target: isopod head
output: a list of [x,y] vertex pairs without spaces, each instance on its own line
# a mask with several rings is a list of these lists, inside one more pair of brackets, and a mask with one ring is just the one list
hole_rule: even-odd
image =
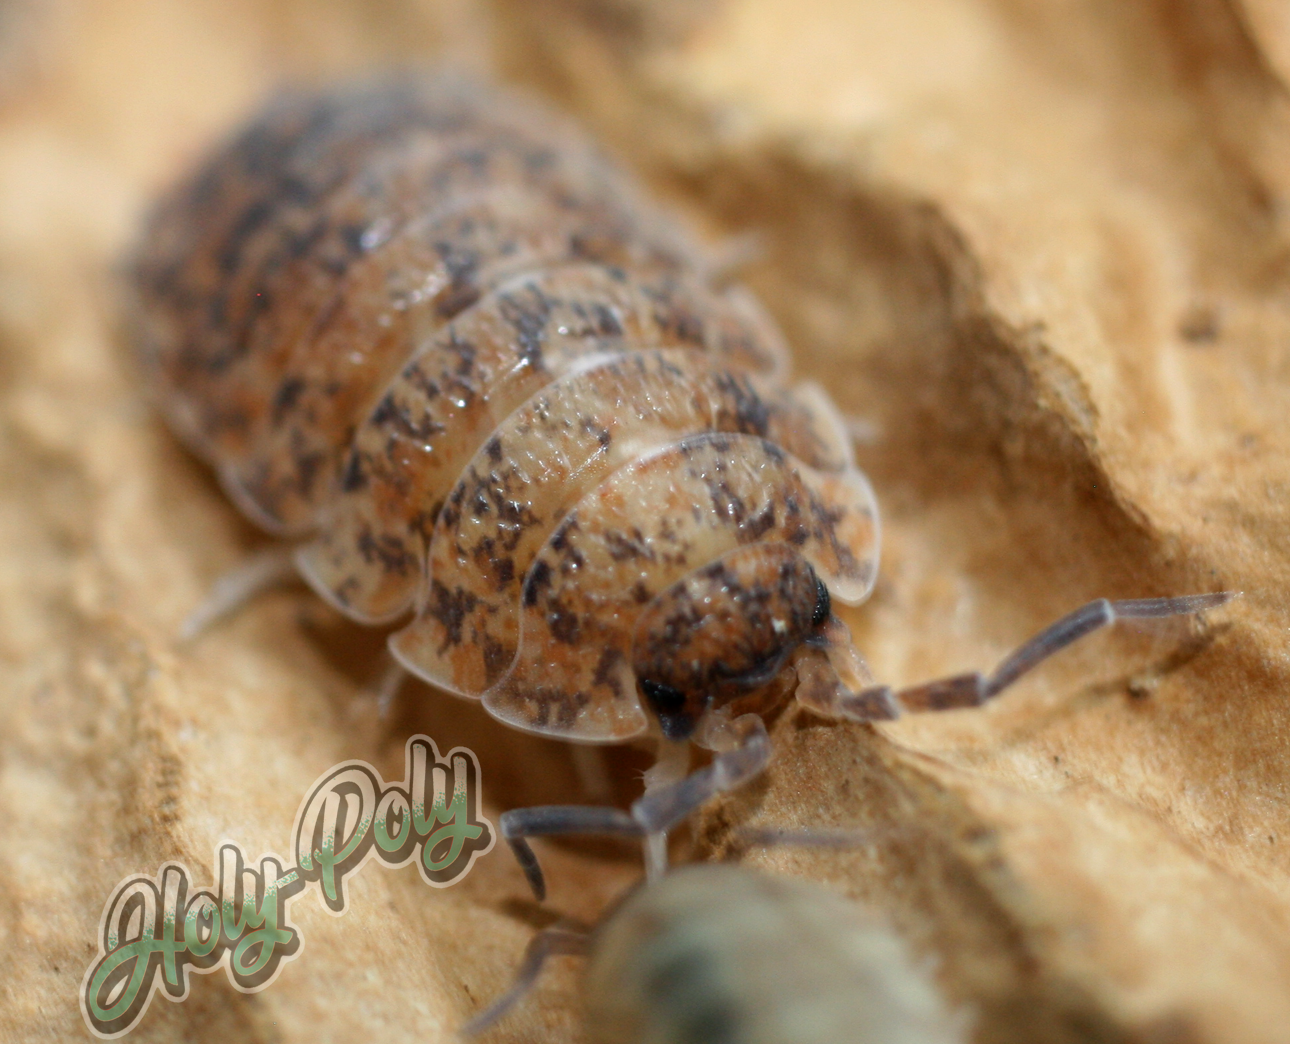
[[801,646],[817,637],[831,616],[831,600],[827,588],[808,562],[785,544],[756,544],[738,549],[692,574],[654,599],[637,622],[633,646],[633,667],[644,701],[668,739],[688,739],[708,711],[722,709],[732,716],[748,711],[760,711],[782,699],[789,661]]

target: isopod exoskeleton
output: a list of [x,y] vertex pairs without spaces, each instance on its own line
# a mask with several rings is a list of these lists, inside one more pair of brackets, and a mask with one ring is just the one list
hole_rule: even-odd
[[[133,265],[142,357],[174,428],[215,467],[237,504],[268,531],[298,542],[294,562],[314,589],[354,620],[376,624],[411,616],[389,643],[406,670],[519,728],[583,743],[655,738],[661,761],[632,811],[564,806],[507,812],[501,827],[540,892],[542,879],[525,837],[591,829],[650,836],[651,868],[661,868],[665,832],[707,798],[758,774],[770,754],[761,712],[792,697],[821,715],[862,721],[984,703],[1053,651],[1119,616],[1168,616],[1222,604],[1227,595],[1090,604],[1044,631],[988,676],[973,673],[900,691],[870,685],[834,603],[860,604],[874,583],[878,550],[877,510],[837,412],[817,385],[789,383],[780,335],[744,290],[713,287],[706,253],[636,194],[627,178],[570,125],[529,102],[451,77],[403,78],[280,97],[162,203],[148,225]],[[685,779],[690,740],[718,752],[712,764]]]
[[786,651],[808,635],[820,580],[841,600],[858,604],[872,585],[877,548],[876,511],[838,417],[818,387],[787,385],[781,338],[745,291],[706,286],[704,253],[638,199],[623,176],[567,125],[529,103],[447,77],[400,80],[278,100],[157,209],[135,262],[144,355],[172,424],[215,466],[235,501],[271,532],[300,539],[299,570],[322,595],[354,619],[375,624],[414,614],[390,645],[407,669],[446,690],[482,699],[491,713],[521,728],[588,742],[628,740],[650,728],[638,695],[636,627],[707,575],[741,615],[745,593],[763,603],[762,633],[742,635],[747,670],[726,659],[725,687],[750,689],[748,669],[770,679]]

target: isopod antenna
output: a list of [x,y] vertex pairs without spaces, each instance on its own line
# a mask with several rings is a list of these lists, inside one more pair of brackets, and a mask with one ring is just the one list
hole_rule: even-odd
[[1098,598],[1052,623],[1006,657],[991,673],[969,672],[898,689],[885,685],[873,685],[853,690],[843,684],[824,657],[802,660],[798,665],[799,686],[797,700],[825,717],[863,721],[890,720],[907,713],[929,712],[981,706],[996,697],[1034,668],[1080,639],[1119,620],[1168,618],[1193,614],[1222,606],[1240,594],[1227,591],[1177,597],[1111,601]]

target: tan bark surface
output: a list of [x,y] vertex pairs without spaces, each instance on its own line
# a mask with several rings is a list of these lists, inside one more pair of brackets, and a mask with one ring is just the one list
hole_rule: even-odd
[[[149,197],[278,81],[442,54],[533,85],[560,100],[715,236],[756,231],[762,251],[744,274],[786,327],[799,365],[878,432],[860,452],[886,513],[883,575],[871,604],[847,615],[877,677],[903,683],[991,663],[1041,625],[1087,599],[1242,589],[1244,599],[1199,624],[1093,641],[991,706],[872,728],[837,726],[789,712],[775,723],[775,766],[764,783],[706,813],[696,831],[701,856],[740,851],[733,829],[748,823],[882,826],[871,850],[746,852],[747,861],[834,882],[880,905],[939,966],[945,992],[976,1013],[976,1041],[1272,1042],[1290,1039],[1290,598],[1290,252],[1290,21],[1273,0],[905,0],[497,0],[493,19],[472,2],[11,0],[0,5],[0,802],[11,836],[0,857],[0,951],[6,954],[0,1036],[24,1041],[86,1038],[75,1001],[105,898],[121,878],[177,858],[204,877],[221,838],[285,855],[296,804],[323,769],[360,757],[398,778],[405,736],[417,730],[480,754],[490,810],[577,797],[567,749],[508,732],[468,706],[410,685],[390,720],[375,714],[380,636],[343,622],[302,589],[273,592],[187,647],[173,635],[213,580],[262,542],[155,418],[119,335],[115,266]],[[263,994],[240,996],[221,974],[197,978],[182,1005],[157,999],[130,1040],[439,1040],[503,986],[533,928],[546,922],[502,847],[454,889],[430,891],[412,871],[369,866],[354,880],[351,912],[334,920],[311,895],[294,904],[305,950]],[[635,862],[606,848],[546,845],[552,910],[591,917],[637,874]],[[576,1030],[574,963],[565,961],[495,1041],[565,1041]],[[625,752],[616,765],[625,799],[641,759]]]

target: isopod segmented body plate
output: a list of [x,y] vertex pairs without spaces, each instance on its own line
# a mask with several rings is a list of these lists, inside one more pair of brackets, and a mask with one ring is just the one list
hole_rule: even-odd
[[405,78],[281,96],[158,207],[134,260],[140,339],[147,369],[174,428],[215,467],[238,506],[269,532],[298,541],[298,569],[319,593],[356,621],[374,624],[409,618],[390,646],[408,670],[453,693],[482,699],[491,714],[517,727],[579,741],[623,741],[652,728],[639,671],[671,646],[694,654],[682,665],[694,685],[745,692],[770,679],[828,596],[855,605],[870,592],[878,553],[876,509],[835,410],[817,386],[789,382],[780,334],[743,289],[713,287],[707,255],[674,224],[641,200],[627,178],[568,124],[530,102],[453,77]]

